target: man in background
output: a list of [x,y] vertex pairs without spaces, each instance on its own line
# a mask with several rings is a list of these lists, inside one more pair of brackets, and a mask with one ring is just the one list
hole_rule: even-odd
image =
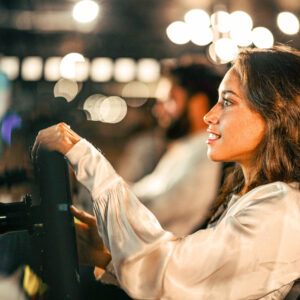
[[163,227],[179,236],[189,234],[201,226],[208,216],[211,207],[216,197],[221,174],[221,165],[210,161],[206,156],[207,148],[206,141],[208,135],[206,131],[207,127],[203,120],[204,116],[215,103],[219,97],[217,92],[221,77],[211,64],[205,61],[174,66],[165,72],[158,86],[157,93],[158,102],[154,110],[160,126],[165,129],[166,137],[169,141],[169,145],[153,172],[132,185],[132,189],[137,196],[156,216]]

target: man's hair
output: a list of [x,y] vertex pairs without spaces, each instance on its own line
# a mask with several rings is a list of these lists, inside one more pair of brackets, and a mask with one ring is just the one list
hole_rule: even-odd
[[207,63],[203,62],[194,62],[187,64],[183,65],[177,65],[167,69],[164,75],[186,91],[188,98],[190,98],[196,94],[201,93],[206,94],[209,100],[211,108],[217,101],[218,97],[218,88],[222,77],[212,64],[211,66],[207,61]]
[[[245,49],[241,50],[232,67],[239,76],[245,97],[247,99],[249,108],[261,115],[265,122],[266,127],[263,138],[258,149],[255,163],[258,171],[248,186],[248,190],[252,189],[260,185],[276,181],[282,181],[287,183],[294,182],[300,182],[300,72],[300,52],[287,46],[277,46],[270,49]],[[244,186],[244,179],[241,167],[236,164],[233,170],[226,179],[218,201],[220,204],[231,192],[236,193],[241,191]]]

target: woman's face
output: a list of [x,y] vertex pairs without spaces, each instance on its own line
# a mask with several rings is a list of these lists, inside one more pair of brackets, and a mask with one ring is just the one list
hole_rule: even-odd
[[209,135],[207,142],[208,146],[208,157],[214,161],[234,161],[246,166],[253,166],[257,148],[261,141],[264,134],[265,124],[261,116],[249,108],[246,100],[243,94],[242,88],[239,77],[234,69],[230,69],[226,74],[219,87],[219,99],[216,105],[204,116],[204,121],[209,125],[208,129]]

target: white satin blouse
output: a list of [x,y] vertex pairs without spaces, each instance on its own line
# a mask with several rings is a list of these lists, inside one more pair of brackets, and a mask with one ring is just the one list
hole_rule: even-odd
[[204,300],[219,299],[229,300],[242,299],[283,299],[289,290],[294,280],[300,277],[300,191],[280,181],[258,187],[238,199],[233,199],[217,224],[209,229],[202,230],[183,238],[178,238],[171,233],[163,230],[153,214],[141,204],[122,179],[118,176],[109,163],[100,152],[85,140],[81,140],[66,155],[76,174],[78,180],[88,188],[91,193],[99,232],[112,256],[112,260],[117,277],[123,289],[134,299],[198,299]]

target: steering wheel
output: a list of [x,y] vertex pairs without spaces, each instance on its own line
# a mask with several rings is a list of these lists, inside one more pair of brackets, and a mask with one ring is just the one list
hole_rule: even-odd
[[74,221],[73,217],[69,211],[69,207],[72,203],[70,188],[68,166],[66,161],[63,155],[57,152],[52,152],[40,147],[37,153],[37,157],[35,164],[36,177],[40,190],[40,196],[41,200],[40,211],[43,222],[42,247],[41,251],[42,261],[42,274],[43,279],[48,285],[47,299],[67,299],[76,300],[80,298],[78,263],[76,240]]

